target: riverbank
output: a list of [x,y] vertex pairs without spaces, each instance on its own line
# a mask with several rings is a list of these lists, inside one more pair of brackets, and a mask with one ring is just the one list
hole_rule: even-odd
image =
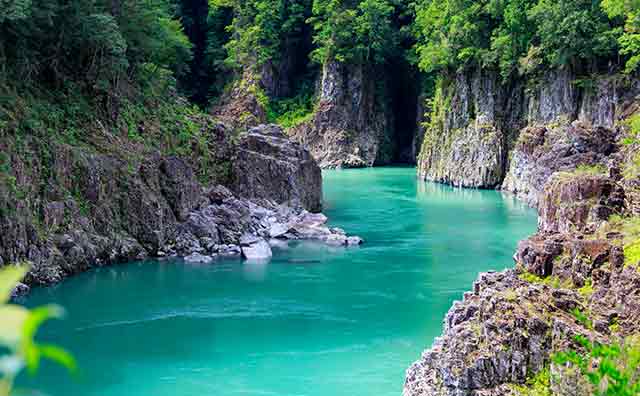
[[[206,117],[199,133],[208,150],[198,158],[168,154],[127,140],[120,146],[111,144],[71,145],[53,141],[44,146],[37,139],[19,143],[17,139],[7,139],[0,142],[11,166],[9,174],[2,177],[12,183],[0,185],[1,226],[4,231],[0,240],[0,265],[13,263],[31,266],[24,283],[16,291],[25,292],[29,285],[49,285],[90,268],[146,258],[182,256],[193,262],[209,262],[216,256],[241,256],[246,259],[265,260],[272,256],[268,239],[312,239],[338,246],[361,244],[361,239],[325,225],[327,218],[320,213],[322,206],[321,171],[309,153],[299,145],[289,141],[278,126],[267,124],[238,133]],[[199,171],[205,165],[214,174],[206,178],[198,177]]]
[[[640,240],[638,202],[637,142],[633,143],[629,122],[622,117],[613,129],[592,126],[579,121],[523,129],[511,155],[518,195],[539,207],[538,230],[534,235],[520,242],[514,256],[516,268],[502,272],[481,274],[462,300],[454,303],[444,320],[443,335],[407,370],[403,395],[410,396],[534,395],[539,393],[557,395],[589,395],[595,391],[576,366],[560,364],[552,360],[557,354],[573,350],[588,361],[587,352],[578,338],[617,347],[640,334],[637,318],[640,313],[640,258],[636,247]],[[637,106],[626,102],[621,116],[632,114]],[[617,356],[615,364],[622,370],[630,363]]]

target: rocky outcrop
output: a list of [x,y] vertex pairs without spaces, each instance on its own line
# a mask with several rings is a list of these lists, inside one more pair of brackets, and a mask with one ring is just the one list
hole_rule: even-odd
[[380,85],[384,86],[384,78],[377,77],[375,68],[364,65],[348,65],[335,61],[324,64],[319,87],[318,102],[313,119],[298,126],[289,131],[291,138],[305,145],[322,168],[362,167],[390,163],[393,153],[392,128],[393,124],[389,108],[383,101],[384,96],[377,92]]
[[317,164],[308,151],[291,142],[283,132],[281,128],[275,125],[262,125],[251,129],[239,137],[236,152],[232,162],[232,182],[234,191],[241,196],[249,198],[266,198],[295,207],[301,206],[315,212],[320,211],[322,207],[322,192],[321,171]]
[[[21,142],[20,151],[10,139],[1,139],[2,152],[10,154],[11,176],[1,175],[0,192],[0,263],[30,262],[31,269],[26,279],[26,284],[49,284],[92,267],[152,257],[185,256],[192,262],[207,262],[216,256],[240,255],[254,244],[240,243],[245,238],[313,239],[333,244],[337,238],[348,244],[347,236],[326,226],[326,218],[307,210],[318,211],[321,207],[321,172],[307,151],[286,139],[277,127],[262,126],[242,135],[232,144],[231,131],[221,124],[210,123],[203,126],[209,147],[216,148],[205,156],[210,162],[152,151],[122,143],[106,145],[115,151],[98,151],[51,142],[44,146],[37,140]],[[198,175],[210,175],[204,182]]]
[[[624,249],[625,232],[609,222],[611,214],[629,214],[625,204],[625,191],[618,177],[619,170],[612,169],[611,176],[577,172],[556,174],[546,186],[540,198],[540,215],[538,233],[520,244],[515,255],[516,269],[502,272],[481,274],[470,293],[465,293],[463,300],[454,304],[445,318],[443,334],[423,356],[407,370],[403,396],[445,396],[518,395],[527,380],[544,370],[551,370],[549,393],[555,395],[591,395],[588,383],[569,368],[552,362],[551,354],[576,347],[575,336],[580,335],[599,342],[610,342],[626,335],[637,333],[640,329],[636,319],[640,311],[640,273],[634,263],[625,263]],[[586,320],[575,312],[588,312],[590,318]]]
[[545,181],[554,172],[561,169],[572,169],[581,164],[592,164],[601,162],[611,148],[616,134],[610,131],[640,90],[639,81],[618,76],[601,76],[580,79],[569,69],[561,69],[546,74],[543,79],[505,83],[494,72],[477,70],[444,77],[440,84],[418,161],[418,170],[421,177],[428,180],[468,187],[492,188],[499,187],[516,194],[533,204]]
[[[509,171],[502,185],[502,189],[513,193],[533,206],[537,206],[537,199],[545,183],[554,172],[572,170],[582,166],[596,166],[607,167],[610,155],[618,148],[615,144],[619,139],[622,132],[618,122],[627,116],[634,106],[634,101],[640,90],[639,82],[616,76],[603,76],[590,81],[589,89],[574,87],[575,82],[565,76],[554,85],[547,85],[546,89],[538,92],[537,98],[552,97],[550,103],[560,107],[561,112],[555,111],[541,99],[533,101],[528,122],[531,126],[523,129],[520,133],[510,157]],[[554,86],[560,87],[551,91]]]
[[211,114],[215,117],[231,127],[239,129],[244,129],[256,126],[267,122],[266,107],[265,109],[267,98],[265,95],[260,75],[251,68],[247,68],[241,78],[233,82],[230,86],[223,94],[217,103],[211,109]]
[[586,230],[594,230],[602,221],[607,220],[612,214],[622,214],[624,209],[624,190],[615,180],[605,175],[582,174],[578,171],[571,173],[558,173],[546,184],[539,209],[538,230],[543,233],[562,233],[569,234],[575,231]]
[[539,197],[546,183],[553,174],[559,171],[570,172],[580,167],[593,170],[606,169],[609,157],[616,148],[617,134],[615,130],[603,127],[592,127],[575,120],[572,124],[557,126],[550,126],[528,127],[522,130],[511,155],[510,169],[502,185],[503,190],[512,192],[532,206],[537,206]]
[[175,238],[165,245],[159,256],[186,256],[190,260],[196,262],[208,262],[219,256],[239,256],[252,261],[268,261],[272,255],[269,241],[313,240],[332,245],[348,246],[361,244],[362,240],[353,236],[347,236],[343,230],[327,227],[327,217],[320,213],[312,213],[299,206],[291,206],[263,197],[257,200],[239,198],[223,186],[217,186],[205,192],[205,200],[201,206],[190,213],[186,221],[178,226]]

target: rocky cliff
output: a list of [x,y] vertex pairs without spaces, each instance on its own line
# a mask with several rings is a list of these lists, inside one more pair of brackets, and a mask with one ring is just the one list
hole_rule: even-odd
[[[30,284],[49,284],[92,267],[144,258],[180,255],[196,261],[210,261],[217,255],[242,255],[248,258],[268,258],[271,253],[267,241],[272,238],[297,239],[316,239],[337,245],[358,244],[360,239],[347,237],[343,231],[330,229],[325,225],[326,218],[320,214],[322,194],[320,169],[307,151],[287,139],[279,127],[262,126],[241,133],[236,137],[231,129],[206,117],[200,124],[200,136],[206,140],[207,155],[197,158],[165,154],[106,132],[101,136],[92,136],[93,146],[71,145],[55,141],[43,142],[36,138],[10,137],[0,140],[1,151],[6,154],[11,167],[0,185],[0,263],[28,262],[32,268],[26,279]],[[211,176],[202,179],[203,169]]]
[[[550,72],[541,77],[506,83],[494,72],[481,70],[445,76],[440,80],[418,162],[419,174],[423,179],[468,187],[491,188],[500,187],[516,194],[534,204],[542,186],[541,182],[557,169],[549,169],[548,164],[553,163],[561,168],[599,162],[606,153],[599,147],[593,152],[592,142],[583,145],[571,123],[578,121],[585,127],[602,127],[611,128],[640,90],[637,80],[618,76],[591,76],[579,79],[571,70],[563,69]],[[547,144],[561,139],[551,157],[564,156],[566,164],[535,151],[533,147],[545,146],[545,135]],[[535,128],[547,128],[545,132]]]
[[318,103],[312,120],[299,125],[290,131],[290,136],[308,148],[321,167],[328,168],[353,167],[364,167],[376,164],[386,164],[391,162],[394,149],[392,137],[393,115],[388,105],[384,100],[385,79],[375,75],[380,71],[365,65],[348,65],[333,61],[324,64],[319,84]]
[[407,371],[403,395],[410,396],[532,395],[530,387],[535,378],[543,377],[544,395],[588,395],[594,391],[574,367],[555,363],[551,357],[557,352],[581,348],[576,341],[577,334],[601,343],[616,343],[640,331],[636,318],[640,315],[640,258],[636,252],[640,234],[638,226],[638,146],[623,144],[629,131],[625,120],[637,110],[638,80],[598,76],[588,90],[578,84],[566,71],[549,74],[534,90],[517,87],[496,89],[492,79],[478,74],[470,78],[459,76],[452,84],[461,91],[441,86],[449,111],[434,115],[441,117],[427,128],[420,165],[421,176],[429,179],[476,187],[502,187],[539,208],[538,233],[520,243],[514,256],[516,270],[481,274],[470,292],[452,306],[445,319],[443,334]]
[[[405,396],[430,395],[512,395],[527,394],[526,382],[545,370],[562,375],[551,375],[548,395],[585,395],[593,393],[587,383],[573,369],[554,363],[550,355],[571,348],[579,349],[574,336],[581,335],[598,342],[611,342],[640,331],[636,318],[640,313],[640,262],[633,262],[627,251],[631,243],[638,240],[637,218],[631,217],[625,199],[624,181],[619,177],[619,169],[614,166],[607,172],[596,174],[579,171],[556,173],[546,185],[540,198],[540,215],[538,233],[520,243],[515,255],[516,269],[498,273],[481,274],[470,293],[465,293],[463,300],[454,304],[445,318],[443,335],[408,369],[403,393]],[[588,313],[589,319],[582,318],[580,313]]]
[[267,122],[266,105],[267,100],[264,93],[262,78],[253,68],[247,68],[241,78],[234,81],[227,87],[217,103],[211,109],[211,114],[216,118],[228,125],[234,128],[244,129],[256,126]]

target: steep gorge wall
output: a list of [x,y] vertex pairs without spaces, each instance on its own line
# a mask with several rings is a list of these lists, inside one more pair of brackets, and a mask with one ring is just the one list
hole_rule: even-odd
[[318,103],[312,119],[294,128],[289,132],[292,139],[301,143],[308,148],[321,166],[326,168],[361,167],[390,163],[394,152],[392,133],[393,123],[393,115],[388,103],[384,100],[387,89],[385,79],[380,77],[380,70],[364,65],[347,65],[337,62],[329,62],[323,66],[322,75],[319,81],[318,94]]
[[418,161],[419,176],[427,180],[447,183],[458,186],[484,188],[502,187],[506,190],[517,194],[535,204],[534,197],[543,185],[530,186],[531,180],[537,176],[530,176],[532,165],[522,152],[522,141],[517,140],[521,130],[526,127],[566,128],[575,120],[589,127],[612,127],[628,101],[633,99],[639,90],[637,81],[615,76],[593,76],[587,79],[580,79],[568,69],[550,71],[537,80],[519,81],[504,84],[495,72],[477,70],[443,77],[435,100]]
[[[330,61],[318,69],[315,86],[316,104],[309,119],[287,131],[292,139],[304,145],[312,154],[322,168],[364,167],[389,164],[393,162],[415,163],[421,140],[418,125],[422,117],[422,102],[418,102],[418,84],[413,80],[414,72],[405,77],[407,66],[352,64]],[[256,71],[254,67],[247,67],[241,78],[234,82],[212,110],[214,116],[237,128],[247,128],[266,122],[268,117],[268,101],[294,94],[292,82],[287,74],[294,70],[300,73],[305,66],[283,55],[280,62],[268,62]],[[317,71],[307,64],[307,73]]]
[[[495,396],[541,394],[567,396],[595,394],[594,390],[576,368],[554,363],[553,353],[582,348],[575,342],[577,334],[601,343],[617,343],[640,332],[637,321],[640,310],[640,262],[633,252],[638,242],[637,217],[640,213],[640,179],[638,146],[622,144],[629,128],[624,121],[639,110],[640,83],[636,77],[602,76],[580,81],[567,70],[552,72],[535,84],[496,85],[495,77],[478,73],[449,79],[438,94],[434,114],[426,131],[419,166],[420,175],[426,179],[473,187],[501,187],[539,208],[538,233],[520,243],[514,256],[516,269],[481,274],[470,292],[454,303],[445,318],[442,336],[407,370],[403,396]],[[589,319],[581,319],[576,312],[585,313]],[[531,389],[533,378],[538,378],[535,389]]]

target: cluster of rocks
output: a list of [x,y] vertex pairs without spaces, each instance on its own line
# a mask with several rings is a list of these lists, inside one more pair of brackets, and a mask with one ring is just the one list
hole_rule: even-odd
[[[640,309],[640,274],[635,265],[626,265],[622,244],[623,235],[608,223],[612,214],[628,214],[627,202],[619,170],[612,167],[609,174],[557,173],[548,180],[540,196],[538,233],[519,243],[515,256],[516,269],[497,273],[493,272],[480,275],[471,292],[465,293],[463,300],[455,303],[445,317],[443,334],[407,371],[403,396],[498,396],[519,394],[517,387],[547,367],[552,371],[550,390],[553,395],[591,395],[589,384],[574,369],[553,363],[551,357],[554,352],[579,349],[574,336],[582,335],[593,341],[604,342],[640,331],[637,319]],[[588,324],[575,315],[576,310],[590,313]]]
[[231,191],[222,186],[216,186],[208,191],[206,195],[210,198],[209,204],[202,208],[189,214],[185,222],[179,226],[175,240],[159,252],[159,256],[184,256],[186,261],[195,262],[211,262],[215,256],[241,256],[246,259],[260,261],[269,260],[272,255],[271,244],[275,244],[279,241],[300,240],[314,240],[334,246],[350,246],[362,244],[362,239],[356,236],[348,236],[342,229],[327,227],[327,217],[320,213],[312,213],[301,207],[293,207],[265,199],[259,200],[260,204],[247,199],[241,199],[234,196]]

